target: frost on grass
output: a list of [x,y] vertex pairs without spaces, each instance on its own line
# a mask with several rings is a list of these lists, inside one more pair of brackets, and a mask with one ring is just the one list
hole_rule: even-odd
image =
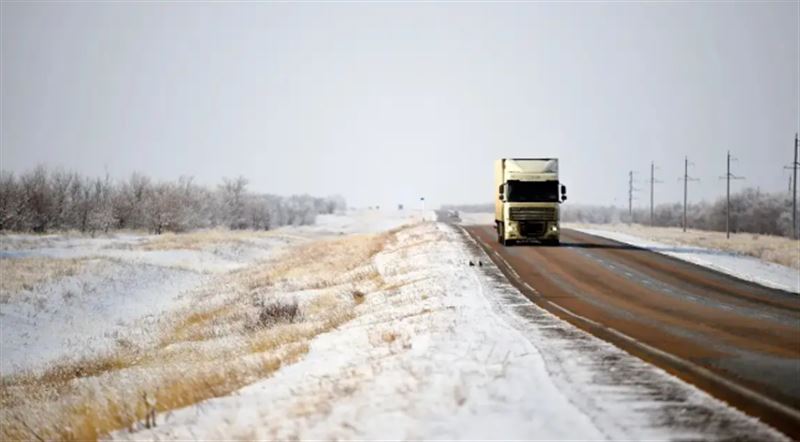
[[234,244],[252,244],[260,239],[271,238],[282,235],[277,231],[229,230],[217,228],[213,229],[198,230],[185,233],[166,233],[154,237],[143,243],[137,246],[142,250],[150,251],[181,250],[202,250],[216,246]]
[[31,291],[42,284],[78,274],[85,266],[88,258],[66,258],[62,259],[46,257],[30,257],[14,259],[0,259],[0,303],[7,303],[11,297],[24,291]]
[[[367,296],[384,284],[372,258],[390,239],[390,233],[367,235],[355,235],[298,245],[277,258],[235,271],[190,294],[193,305],[161,318],[158,323],[160,338],[155,344],[144,347],[128,341],[120,342],[115,350],[104,356],[53,364],[43,371],[15,373],[3,376],[0,391],[0,435],[3,440],[56,439],[95,439],[111,431],[126,428],[135,431],[144,426],[153,426],[156,413],[186,406],[213,397],[224,395],[271,374],[285,364],[296,361],[307,352],[309,340],[354,318],[359,304],[352,295],[356,290]],[[169,238],[158,247],[180,247]],[[53,270],[50,274],[78,270]]]

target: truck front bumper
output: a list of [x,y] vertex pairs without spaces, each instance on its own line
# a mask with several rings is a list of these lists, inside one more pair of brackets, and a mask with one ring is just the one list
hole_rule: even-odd
[[540,240],[559,240],[560,232],[559,222],[555,221],[514,221],[508,220],[506,222],[505,235],[506,239],[519,240],[531,239]]

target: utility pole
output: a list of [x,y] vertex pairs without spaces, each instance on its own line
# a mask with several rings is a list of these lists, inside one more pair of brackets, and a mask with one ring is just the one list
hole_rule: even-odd
[[661,181],[655,179],[654,174],[654,170],[658,168],[654,166],[654,162],[651,161],[650,176],[650,225],[653,226],[654,224],[654,183],[661,183]]
[[688,161],[688,156],[686,156],[685,161],[684,176],[678,180],[682,179],[684,183],[684,189],[683,212],[683,231],[686,232],[687,226],[687,210],[688,188],[688,181],[699,181],[699,179],[690,177],[688,175],[688,169],[689,165],[693,165],[695,164]]
[[629,174],[629,225],[632,221],[632,210],[633,188],[633,171],[630,171]]
[[640,189],[634,188],[633,183],[633,179],[634,171],[629,171],[629,196],[629,220],[628,224],[631,224],[633,220],[632,211],[632,202],[634,198],[634,193]]
[[726,195],[727,193],[726,216],[726,238],[730,239],[730,179],[743,179],[745,178],[733,175],[730,171],[730,164],[731,160],[737,161],[737,159],[731,156],[730,151],[727,151],[727,172],[725,177],[719,177],[722,179],[726,179],[727,183],[727,188]]
[[791,166],[786,166],[785,169],[793,169],[793,174],[790,179],[792,190],[792,224],[793,228],[792,235],[794,239],[798,239],[800,236],[800,232],[798,231],[797,216],[797,171],[800,164],[798,161],[798,149],[800,149],[798,145],[798,135],[796,132],[794,147],[794,160]]

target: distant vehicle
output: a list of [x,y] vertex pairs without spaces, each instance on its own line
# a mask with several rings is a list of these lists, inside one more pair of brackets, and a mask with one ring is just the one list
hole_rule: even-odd
[[552,158],[540,159],[500,159],[495,161],[495,189],[496,193],[495,216],[498,242],[507,246],[521,240],[537,240],[545,244],[558,245],[560,240],[559,204],[567,199],[565,186],[560,184],[558,172],[558,159]]

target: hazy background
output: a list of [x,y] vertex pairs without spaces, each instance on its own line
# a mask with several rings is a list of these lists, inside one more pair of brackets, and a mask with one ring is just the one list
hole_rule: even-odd
[[[412,204],[423,194],[430,204],[492,201],[492,160],[498,157],[559,156],[571,202],[627,205],[627,171],[634,168],[647,178],[651,159],[660,167],[656,201],[680,200],[684,154],[697,164],[690,173],[703,181],[692,184],[691,199],[712,198],[724,193],[724,161],[727,148],[740,158],[733,171],[748,178],[733,189],[748,185],[771,191],[787,190],[794,132],[800,124],[800,7],[797,2],[658,4],[614,3],[448,4],[120,3],[2,3],[2,116],[0,160],[2,168],[20,173],[42,163],[90,174],[124,178],[135,170],[165,180],[192,174],[200,184],[215,184],[224,176],[246,175],[252,192],[329,194],[340,193],[354,206]],[[641,191],[638,205],[647,204],[649,195]]]

